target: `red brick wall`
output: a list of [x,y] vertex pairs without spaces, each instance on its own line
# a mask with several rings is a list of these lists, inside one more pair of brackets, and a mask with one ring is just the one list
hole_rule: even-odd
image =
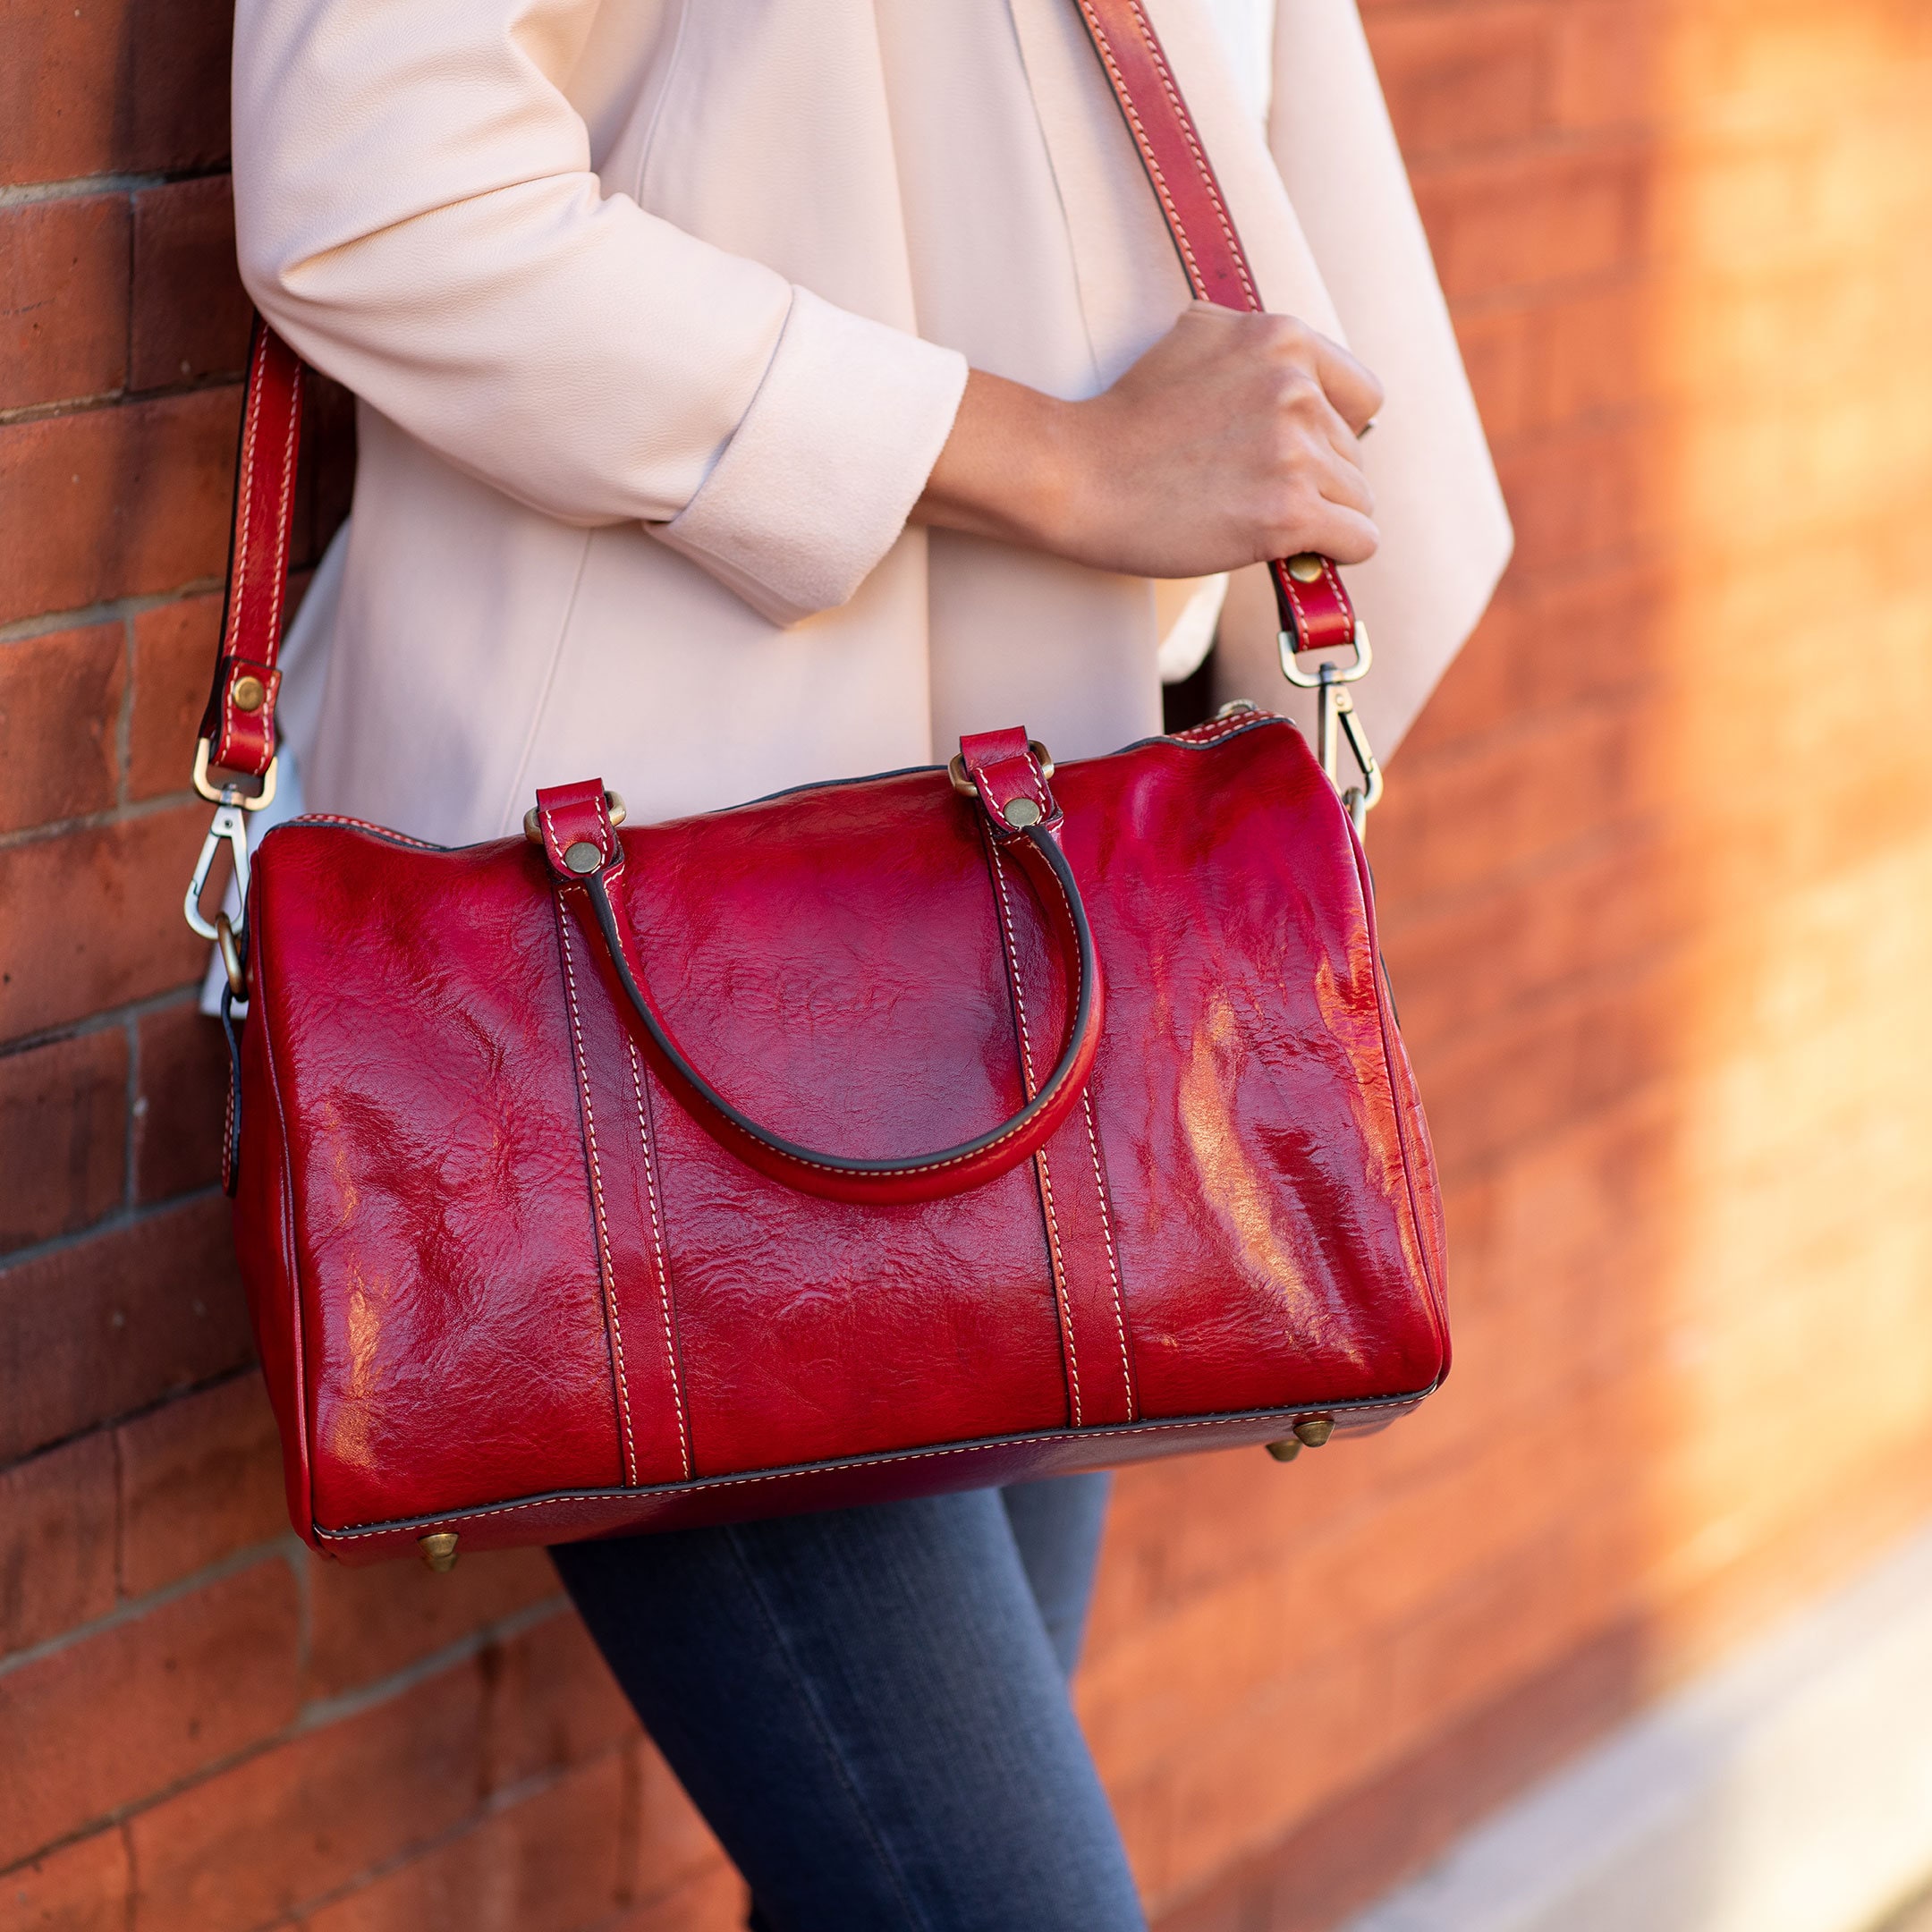
[[[1932,21],[1917,0],[1369,0],[1368,21],[1517,518],[1521,555],[1496,608],[1402,754],[1373,836],[1393,967],[1451,1186],[1460,1366],[1445,1394],[1398,1432],[1275,1467],[1257,1453],[1175,1463],[1123,1481],[1080,1699],[1143,1879],[1172,1931],[1316,1932],[1527,1777],[1932,1511],[1932,1211],[1925,1197],[1932,969],[1932,576],[1931,341]],[[733,1922],[736,1882],[612,1692],[538,1557],[467,1559],[453,1577],[320,1566],[289,1537],[214,1179],[220,1072],[178,898],[207,815],[182,784],[216,614],[244,319],[226,255],[225,8],[204,0],[0,0],[0,1930],[702,1928]],[[346,426],[331,399],[308,493],[308,554],[342,511]]]

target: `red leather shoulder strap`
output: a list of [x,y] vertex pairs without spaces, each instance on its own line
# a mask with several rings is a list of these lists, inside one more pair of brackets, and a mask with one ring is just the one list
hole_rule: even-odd
[[[1195,297],[1233,309],[1258,313],[1264,307],[1219,183],[1154,28],[1140,0],[1078,0],[1080,13],[1136,145]],[[1271,566],[1285,631],[1293,633],[1298,652],[1346,647],[1353,640],[1356,619],[1347,593],[1331,560],[1313,556],[1275,561]]]
[[301,427],[303,367],[292,351],[258,315],[251,341],[241,437],[225,612],[216,675],[199,727],[211,767],[258,778],[266,775],[275,753],[275,704],[281,677],[276,664],[286,592]]

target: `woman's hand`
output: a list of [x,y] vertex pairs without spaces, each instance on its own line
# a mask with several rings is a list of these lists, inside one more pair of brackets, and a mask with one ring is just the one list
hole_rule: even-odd
[[1099,569],[1150,577],[1199,577],[1308,550],[1359,564],[1377,548],[1372,495],[1360,465],[1358,435],[1383,402],[1378,381],[1341,347],[1294,318],[1245,314],[1197,303],[1106,393],[1072,403],[975,370],[953,427],[913,519],[1037,547]]

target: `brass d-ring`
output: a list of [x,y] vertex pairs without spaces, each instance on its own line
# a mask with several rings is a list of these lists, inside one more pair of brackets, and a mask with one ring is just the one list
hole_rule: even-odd
[[239,936],[226,911],[217,912],[215,921],[216,943],[232,995],[235,999],[246,1001],[247,996],[246,979]]

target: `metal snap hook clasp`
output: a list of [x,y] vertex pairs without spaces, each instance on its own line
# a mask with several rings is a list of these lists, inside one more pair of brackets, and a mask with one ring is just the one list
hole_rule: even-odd
[[279,759],[272,758],[257,792],[249,794],[232,780],[217,787],[208,779],[210,741],[205,737],[199,741],[193,778],[196,791],[216,806],[184,898],[184,916],[191,928],[205,939],[221,943],[220,928],[201,913],[199,902],[212,869],[215,854],[225,841],[230,845],[238,893],[245,909],[250,871],[245,813],[264,809],[275,797]]
[[[1326,660],[1311,674],[1297,665],[1293,633],[1284,631],[1279,637],[1279,655],[1284,675],[1293,686],[1317,692],[1317,750],[1322,769],[1341,797],[1359,836],[1364,831],[1367,814],[1382,800],[1385,778],[1368,741],[1348,686],[1366,675],[1373,658],[1367,629],[1358,615],[1352,641],[1352,660],[1343,664]],[[1339,740],[1344,735],[1360,774],[1361,783],[1343,788],[1339,776]]]

